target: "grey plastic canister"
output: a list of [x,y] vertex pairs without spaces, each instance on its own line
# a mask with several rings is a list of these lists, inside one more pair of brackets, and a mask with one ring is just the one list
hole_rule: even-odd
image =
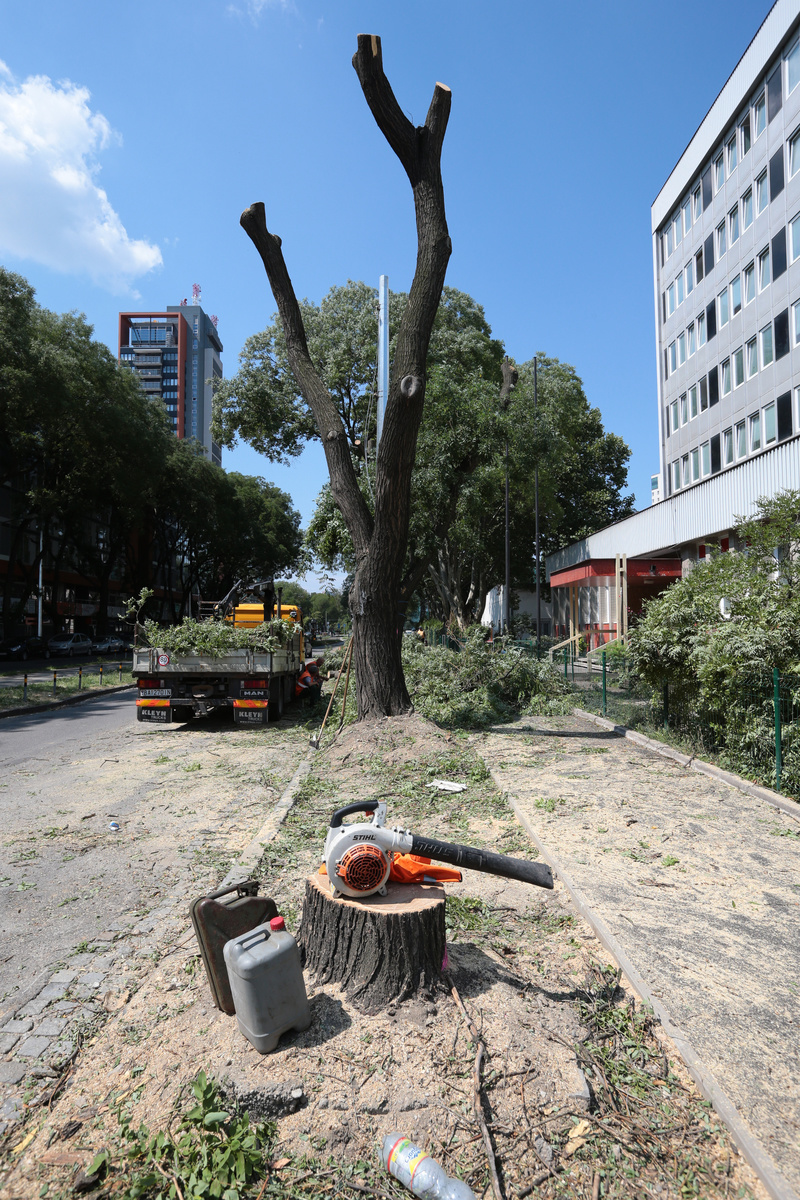
[[290,1029],[305,1030],[310,1026],[312,1019],[301,967],[299,951],[294,938],[285,929],[283,918],[275,917],[267,924],[263,924],[227,942],[223,951],[239,1028],[242,1033],[260,1053],[265,1054],[275,1049],[281,1035]]

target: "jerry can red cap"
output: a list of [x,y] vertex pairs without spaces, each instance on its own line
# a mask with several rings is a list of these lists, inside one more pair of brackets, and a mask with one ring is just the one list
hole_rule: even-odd
[[272,932],[285,931],[285,922],[283,916],[276,916],[270,920],[270,928]]

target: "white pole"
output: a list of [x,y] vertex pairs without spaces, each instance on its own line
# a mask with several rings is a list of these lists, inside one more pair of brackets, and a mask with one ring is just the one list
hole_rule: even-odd
[[377,415],[377,443],[379,443],[382,435],[384,417],[388,393],[389,365],[389,322],[388,299],[388,276],[381,274],[379,282],[379,319],[378,342],[378,392]]

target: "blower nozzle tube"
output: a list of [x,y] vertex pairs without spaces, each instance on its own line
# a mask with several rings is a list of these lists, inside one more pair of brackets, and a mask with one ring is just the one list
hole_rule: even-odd
[[471,847],[448,843],[413,835],[410,853],[455,866],[516,880],[548,889],[553,889],[553,878],[551,868],[545,864],[511,858],[500,854]]

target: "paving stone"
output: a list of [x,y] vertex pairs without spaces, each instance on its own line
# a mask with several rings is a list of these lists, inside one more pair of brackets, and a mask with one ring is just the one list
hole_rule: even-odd
[[24,1078],[28,1068],[26,1064],[22,1063],[7,1061],[0,1061],[0,1083],[16,1084]]
[[91,971],[82,975],[78,981],[80,985],[94,987],[98,987],[104,980],[106,973],[105,971]]
[[35,1033],[38,1036],[47,1036],[51,1037],[60,1035],[67,1023],[66,1018],[58,1018],[48,1017],[37,1026]]
[[88,952],[84,952],[71,956],[69,960],[70,967],[81,969],[86,967],[91,961],[93,957],[93,954]]
[[62,999],[67,989],[66,985],[49,983],[42,990],[39,994],[19,1011],[18,1016],[38,1016],[52,1001]]
[[50,983],[59,983],[67,985],[77,978],[78,972],[75,970],[63,969],[54,973],[51,977]]
[[[114,954],[103,954],[95,957],[91,963],[92,971],[95,973],[99,971],[105,972],[112,966],[117,956]],[[86,982],[85,976],[80,982]]]
[[24,1103],[22,1097],[18,1095],[11,1095],[6,1098],[0,1106],[0,1117],[7,1121],[17,1121],[21,1119],[24,1112]]
[[75,1047],[75,1043],[68,1039],[61,1039],[52,1043],[48,1052],[48,1058],[52,1061],[58,1061],[68,1058],[73,1054]]
[[107,931],[94,935],[93,942],[112,942],[116,935],[113,931]]
[[8,1053],[17,1043],[20,1035],[15,1033],[0,1033],[0,1053]]
[[21,1056],[35,1058],[45,1053],[50,1045],[52,1039],[48,1037],[40,1037],[33,1035],[24,1039],[17,1048],[16,1053]]
[[33,1019],[27,1019],[18,1019],[9,1021],[0,1029],[0,1033],[11,1033],[20,1034],[28,1032],[33,1028]]
[[72,1012],[79,1007],[78,1003],[74,1001],[66,1001],[62,1000],[53,1004],[51,1007],[53,1012],[59,1012],[68,1013]]

